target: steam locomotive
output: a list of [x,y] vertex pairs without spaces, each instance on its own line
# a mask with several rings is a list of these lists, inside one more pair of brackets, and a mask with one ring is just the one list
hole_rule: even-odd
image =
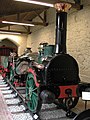
[[46,103],[51,104],[49,103],[54,103],[59,106],[63,109],[67,111],[67,115],[70,115],[70,109],[75,107],[77,105],[80,95],[81,97],[82,91],[83,90],[84,90],[88,87],[89,87],[87,83],[87,85],[83,84],[80,83],[79,73],[79,69],[77,61],[70,55],[66,53],[66,39],[67,19],[67,12],[65,11],[68,6],[68,4],[64,3],[63,4],[59,4],[60,9],[57,10],[56,15],[56,38],[55,45],[49,45],[46,43],[40,43],[39,48],[38,55],[38,59],[33,59],[30,57],[26,55],[22,56],[18,59],[16,61],[14,70],[13,67],[13,63],[11,66],[10,71],[11,71],[10,75],[10,79],[12,83],[16,83],[15,82],[14,78],[17,77],[18,81],[20,80],[20,83],[24,81],[25,79],[26,89],[26,102],[31,112],[35,113],[40,111],[41,109],[42,103]]
[[[47,104],[53,103],[57,104],[63,107],[63,109],[65,109],[69,110],[74,107],[75,107],[79,99],[79,94],[78,92],[80,80],[79,75],[79,70],[77,62],[73,57],[66,53],[66,37],[67,19],[67,12],[63,11],[57,11],[56,14],[56,38],[55,45],[49,45],[46,43],[41,43],[39,47],[38,58],[38,60],[36,61],[31,61],[30,64],[26,81],[26,96],[27,104],[31,112],[32,111],[34,113],[40,111],[43,102],[44,103],[49,103]],[[64,9],[64,6],[63,7]]]

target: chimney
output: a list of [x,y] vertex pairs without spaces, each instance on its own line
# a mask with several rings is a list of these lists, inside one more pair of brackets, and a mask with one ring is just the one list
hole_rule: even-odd
[[57,10],[56,15],[56,34],[55,49],[55,54],[66,53],[66,38],[67,24],[67,10],[72,6],[70,4],[66,3],[57,3],[56,5],[55,3],[56,12]]

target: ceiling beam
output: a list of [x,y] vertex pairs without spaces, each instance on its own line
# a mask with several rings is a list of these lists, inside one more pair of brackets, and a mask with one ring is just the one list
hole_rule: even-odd
[[23,26],[27,32],[27,33],[31,34],[31,31],[30,26],[26,27],[28,26]]
[[23,20],[27,19],[28,15],[29,17],[31,13],[29,11],[28,14],[27,12],[23,18]]
[[[5,24],[6,24],[7,27],[8,24],[12,25],[12,22],[18,23],[16,24],[17,26],[19,22],[20,23],[24,24],[22,23],[27,24],[28,27],[30,24],[33,25],[37,25],[46,26],[47,24],[44,19],[43,22],[39,22],[27,21],[23,20],[25,21],[19,20],[20,21],[12,20],[14,21],[4,20],[6,21],[2,20],[1,19],[0,23]],[[9,23],[6,23],[7,22]],[[15,24],[14,23],[14,25],[15,25]],[[22,24],[22,26],[23,26],[23,25]]]
[[17,13],[17,21],[20,20],[20,13]]
[[2,15],[1,13],[0,17],[3,17],[11,15],[19,14],[20,12],[20,14],[28,12],[26,13],[31,12],[32,12],[36,11],[41,10],[43,11],[49,9],[47,8],[35,8],[37,9],[25,10],[18,12],[18,10],[14,12],[10,11],[9,13]]
[[72,8],[74,8],[78,10],[79,10],[83,9],[83,5],[75,3],[76,4],[72,3],[71,6],[72,4]]
[[45,10],[43,14],[45,15],[43,17],[35,11],[35,14],[42,20],[42,24],[45,26],[49,25],[48,24],[46,21],[46,12]]

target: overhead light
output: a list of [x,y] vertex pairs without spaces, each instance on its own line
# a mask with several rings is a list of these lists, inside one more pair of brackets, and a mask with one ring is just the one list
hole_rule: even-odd
[[6,21],[2,21],[2,23],[10,24],[19,25],[32,26],[36,26],[34,24],[24,23],[14,22]]
[[0,34],[11,34],[20,35],[21,33],[16,32],[4,31],[0,31]]
[[13,0],[16,1],[24,2],[28,3],[40,5],[50,7],[54,7],[54,5],[52,4],[47,3],[43,2],[36,1],[30,0]]

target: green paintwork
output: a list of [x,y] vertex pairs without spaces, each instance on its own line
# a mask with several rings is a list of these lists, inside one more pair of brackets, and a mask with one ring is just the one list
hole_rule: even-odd
[[45,46],[44,49],[44,56],[48,56],[51,55],[52,56],[54,52],[54,45],[47,45],[49,46]]
[[35,85],[34,80],[34,76],[30,73],[28,73],[26,84],[26,99],[30,100],[27,102],[27,104],[31,112],[36,112],[38,105],[38,98],[37,87]]
[[1,56],[1,65],[5,68],[9,67],[8,66],[8,57],[6,56]]
[[42,58],[46,57],[53,56],[55,48],[55,46],[53,45],[46,45],[48,46],[44,46],[43,49],[40,49],[38,55],[38,63],[42,64]]
[[14,82],[14,71],[11,65],[10,72],[10,83],[13,84]]

